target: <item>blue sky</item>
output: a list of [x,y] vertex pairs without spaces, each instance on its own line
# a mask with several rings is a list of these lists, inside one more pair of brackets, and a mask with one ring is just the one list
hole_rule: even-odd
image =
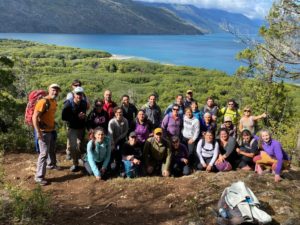
[[139,0],[137,1],[154,2],[172,3],[187,4],[191,4],[197,6],[201,8],[211,8],[222,9],[230,12],[241,13],[250,18],[264,18],[267,14],[272,4],[273,0]]

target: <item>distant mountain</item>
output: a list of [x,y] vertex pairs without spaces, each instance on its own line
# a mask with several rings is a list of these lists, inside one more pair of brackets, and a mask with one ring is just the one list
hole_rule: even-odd
[[90,33],[113,34],[201,34],[200,30],[192,25],[177,17],[172,13],[163,9],[158,9],[150,6],[146,6],[138,2],[134,2],[130,0],[0,0],[0,32],[51,33]]
[[257,33],[259,27],[263,24],[263,20],[255,19],[257,20],[252,20],[245,16],[241,14],[235,13],[231,13],[223,10],[213,9],[209,9],[199,8],[192,5],[173,4],[163,3],[154,3],[142,2],[147,6],[151,6],[160,8],[168,10],[175,15],[187,21],[196,26],[201,30],[206,33],[214,33],[225,32],[222,28],[222,24],[229,24],[243,33]]

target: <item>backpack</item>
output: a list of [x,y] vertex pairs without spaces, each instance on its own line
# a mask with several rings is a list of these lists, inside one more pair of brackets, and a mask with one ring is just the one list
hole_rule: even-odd
[[260,203],[257,198],[251,190],[251,189],[246,186],[244,182],[239,181],[234,183],[229,187],[225,188],[220,199],[218,203],[218,209],[219,215],[217,220],[217,224],[223,224],[234,225],[246,223],[249,224],[266,224],[272,221],[272,217],[268,214],[259,208],[260,207]]
[[[28,101],[25,112],[25,123],[29,126],[33,126],[32,117],[34,112],[35,106],[38,101],[46,96],[47,96],[47,92],[44,90],[33,90],[35,91],[31,91],[28,96]],[[47,112],[48,111],[50,107],[50,103],[49,99],[46,99],[46,105],[45,109],[43,113]]]

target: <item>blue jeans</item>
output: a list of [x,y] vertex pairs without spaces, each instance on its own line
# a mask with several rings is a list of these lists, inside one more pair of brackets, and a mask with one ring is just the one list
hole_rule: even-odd
[[139,175],[140,166],[138,165],[133,164],[131,161],[127,160],[122,160],[123,164],[124,164],[124,168],[126,177],[131,178],[133,178],[137,176],[138,175]]

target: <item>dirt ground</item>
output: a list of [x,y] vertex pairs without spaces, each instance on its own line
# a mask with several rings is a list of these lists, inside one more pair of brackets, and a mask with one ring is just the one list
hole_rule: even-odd
[[[284,173],[284,180],[279,183],[274,183],[272,174],[259,176],[253,172],[235,171],[224,173],[215,173],[197,172],[189,176],[178,178],[147,177],[134,179],[115,178],[105,181],[96,181],[94,177],[88,177],[81,172],[73,173],[68,170],[72,161],[66,161],[64,156],[61,152],[58,156],[59,164],[64,169],[60,171],[48,170],[46,177],[52,184],[41,188],[52,196],[54,213],[48,224],[70,224],[74,225],[93,224],[144,224],[175,225],[179,224],[200,225],[216,224],[215,215],[216,206],[224,188],[228,186],[233,182],[240,180],[244,181],[252,190],[261,202],[261,208],[270,214],[273,219],[272,224],[296,225],[300,223],[300,171],[294,168],[294,170]],[[34,176],[37,154],[23,154],[5,154],[4,168],[7,181],[24,189],[33,189],[36,185],[34,181]]]

